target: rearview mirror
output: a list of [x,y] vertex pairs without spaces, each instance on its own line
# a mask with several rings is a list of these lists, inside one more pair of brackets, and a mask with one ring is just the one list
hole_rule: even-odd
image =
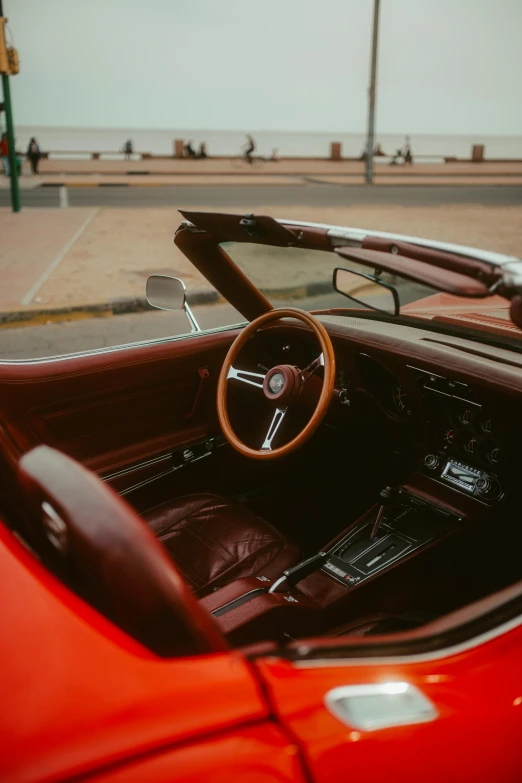
[[399,315],[400,305],[398,293],[396,289],[374,275],[369,275],[340,268],[335,268],[333,276],[333,286],[336,291],[360,305],[394,316]]
[[146,290],[146,297],[149,304],[155,308],[165,310],[183,310],[188,318],[192,332],[201,331],[199,326],[186,300],[186,289],[183,281],[177,278],[164,275],[150,275],[147,281]]

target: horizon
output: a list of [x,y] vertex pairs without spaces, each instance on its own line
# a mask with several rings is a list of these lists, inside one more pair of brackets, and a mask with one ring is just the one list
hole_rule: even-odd
[[[144,127],[117,126],[71,125],[55,125],[24,123],[17,123],[17,128],[38,128],[43,130],[74,131],[105,131],[127,133],[131,131],[165,133],[170,132],[225,133],[241,134],[254,133],[279,134],[294,135],[298,134],[315,135],[323,135],[334,134],[352,136],[366,135],[366,130],[356,131],[348,131],[340,129],[328,130],[309,129],[305,130],[291,129],[248,128],[174,127]],[[410,132],[402,131],[380,131],[375,135],[390,136],[409,136],[414,137],[447,136],[467,138],[475,136],[480,137],[488,136],[492,137],[522,139],[522,132],[516,133],[462,132]]]

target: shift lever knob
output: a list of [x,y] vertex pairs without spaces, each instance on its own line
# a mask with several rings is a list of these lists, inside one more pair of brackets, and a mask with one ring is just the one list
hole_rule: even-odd
[[390,504],[393,499],[393,491],[391,487],[387,486],[386,488],[380,491],[379,495],[380,505],[375,522],[370,535],[370,539],[373,540],[377,534],[379,528],[382,520],[385,509]]

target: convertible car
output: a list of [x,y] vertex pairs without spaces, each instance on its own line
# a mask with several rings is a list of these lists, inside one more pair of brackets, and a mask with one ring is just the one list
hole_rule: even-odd
[[158,274],[148,280],[149,304],[165,309],[184,308],[190,323],[181,336],[43,360],[0,362],[0,540],[2,698],[0,776],[3,783],[228,781],[323,783],[331,780],[500,783],[522,781],[522,527],[519,501],[522,431],[522,260],[424,239],[253,216],[186,212],[174,243],[243,319],[231,326],[201,331],[179,280]]

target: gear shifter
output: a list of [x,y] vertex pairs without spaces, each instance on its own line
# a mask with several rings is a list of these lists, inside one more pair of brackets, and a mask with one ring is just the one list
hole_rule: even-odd
[[370,536],[370,540],[372,540],[376,537],[384,515],[386,508],[390,505],[394,498],[394,492],[390,486],[388,486],[379,493],[380,505],[372,530]]

